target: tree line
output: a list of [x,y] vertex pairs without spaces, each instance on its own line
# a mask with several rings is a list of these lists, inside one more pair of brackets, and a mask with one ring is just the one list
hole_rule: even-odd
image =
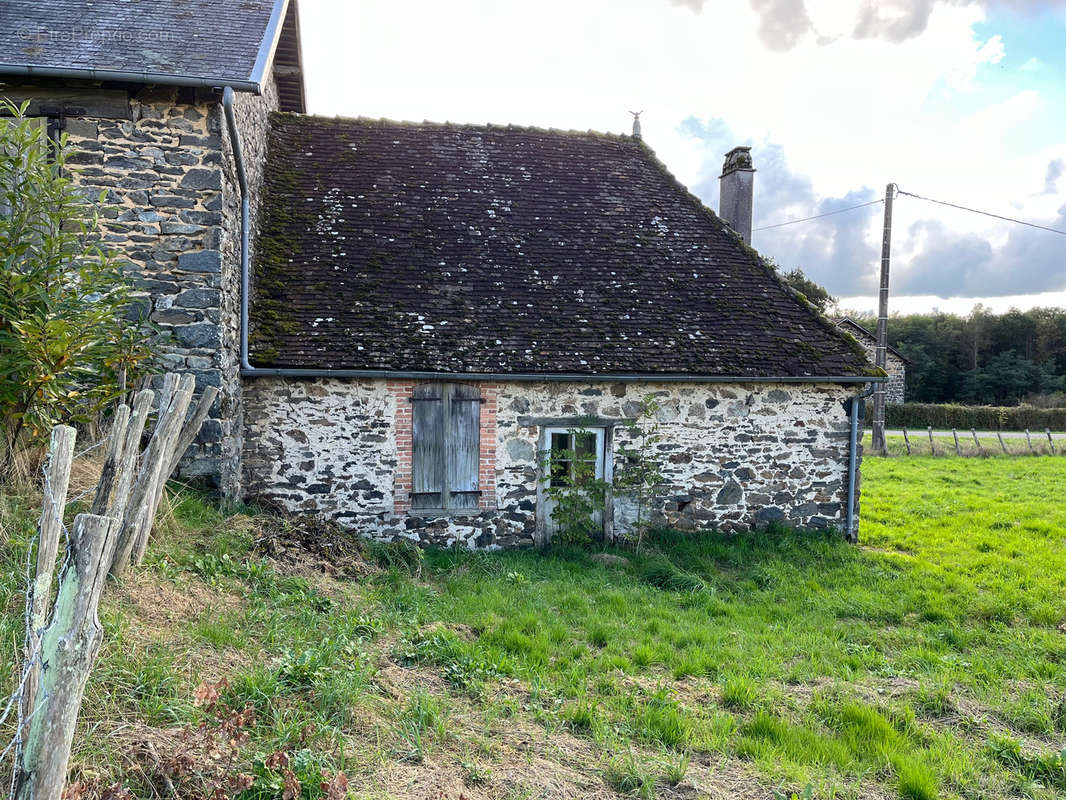
[[[1024,311],[1014,309],[998,315],[978,303],[968,316],[945,313],[893,315],[888,324],[888,343],[910,361],[906,367],[906,401],[912,403],[959,403],[1003,406],[1026,403],[1042,407],[1066,407],[1066,308],[1036,308]],[[780,271],[783,280],[831,318],[849,317],[874,333],[877,323],[875,314],[838,310],[836,298],[797,268],[785,273],[771,258],[766,261]]]
[[[979,304],[966,316],[946,313],[893,315],[888,324],[888,342],[909,360],[906,369],[906,398],[907,402],[1013,405],[1025,402],[1040,406],[1066,406],[1066,308],[1013,309],[997,315]],[[849,316],[873,330],[877,319],[872,315]]]

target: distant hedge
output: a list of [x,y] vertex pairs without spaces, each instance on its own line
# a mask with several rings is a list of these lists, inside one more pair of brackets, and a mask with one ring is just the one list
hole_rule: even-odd
[[[1007,407],[946,404],[905,403],[901,404],[889,404],[886,409],[886,423],[888,428],[924,429],[930,426],[937,429],[1015,430],[1019,431],[1027,429],[1039,431],[1049,428],[1053,431],[1066,431],[1066,408],[1052,408],[1044,409],[1026,405]],[[872,417],[872,402],[866,402],[866,424],[870,425]]]

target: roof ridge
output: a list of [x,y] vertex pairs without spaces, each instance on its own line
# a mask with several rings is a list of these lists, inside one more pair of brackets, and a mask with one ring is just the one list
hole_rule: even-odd
[[409,129],[426,129],[545,134],[636,143],[642,142],[641,138],[626,134],[621,134],[603,131],[568,129],[527,125],[491,123],[467,123],[447,121],[416,120],[398,120],[382,117],[377,118],[364,116],[351,117],[340,115],[329,116],[286,112],[274,112],[274,116],[288,121],[312,123],[316,122],[337,124],[348,123],[366,126],[393,127]]

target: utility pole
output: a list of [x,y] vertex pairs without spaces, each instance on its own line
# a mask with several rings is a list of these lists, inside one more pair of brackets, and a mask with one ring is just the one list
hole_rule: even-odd
[[[875,365],[884,371],[887,361],[887,330],[892,211],[894,194],[897,188],[893,182],[886,185],[882,247],[876,353]],[[873,398],[874,403],[871,446],[874,451],[883,453],[887,452],[885,436],[885,419],[886,383],[876,383]]]

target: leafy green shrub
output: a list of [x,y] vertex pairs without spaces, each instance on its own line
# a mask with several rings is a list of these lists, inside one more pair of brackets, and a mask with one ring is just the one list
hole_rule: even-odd
[[40,120],[25,118],[28,101],[20,107],[0,98],[0,111],[16,118],[0,126],[0,377],[0,479],[14,473],[17,454],[45,439],[53,424],[86,421],[125,390],[147,365],[150,352],[141,326],[131,324],[131,286],[115,256],[102,245],[98,204],[105,199],[102,193],[95,204],[71,179],[65,165],[73,152],[64,133],[57,145],[50,144]]

